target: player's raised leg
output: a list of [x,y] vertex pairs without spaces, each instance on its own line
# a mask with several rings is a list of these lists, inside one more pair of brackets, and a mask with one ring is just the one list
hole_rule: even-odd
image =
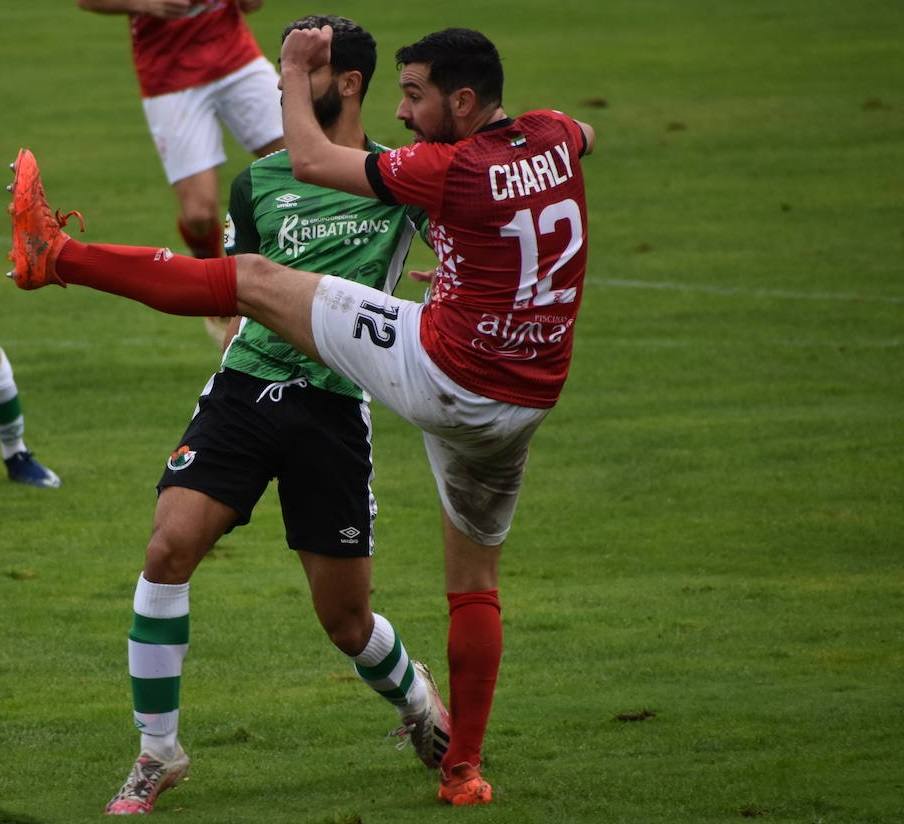
[[311,307],[320,275],[288,269],[255,254],[202,260],[176,255],[164,248],[79,243],[62,231],[66,219],[58,212],[54,214],[47,203],[36,160],[29,150],[21,150],[15,164],[11,206],[13,245],[11,257],[15,269],[9,274],[20,288],[31,290],[48,285],[81,285],[135,300],[165,313],[193,316],[246,314],[265,324],[306,354],[318,358],[310,323]]
[[15,268],[9,274],[20,288],[30,290],[53,284],[59,285],[78,284],[137,300],[165,312],[184,315],[235,314],[234,272],[235,264],[228,259],[198,261],[174,255],[166,248],[115,246],[96,244],[81,244],[71,239],[62,229],[70,215],[51,211],[46,199],[37,163],[31,151],[22,149],[13,165],[12,201],[9,208],[12,220],[12,260]]

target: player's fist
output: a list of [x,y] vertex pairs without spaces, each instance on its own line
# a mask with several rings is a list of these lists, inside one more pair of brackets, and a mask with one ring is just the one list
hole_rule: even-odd
[[331,27],[327,25],[322,28],[298,29],[292,30],[283,42],[280,59],[281,63],[281,70],[293,69],[305,72],[313,72],[330,62],[330,49],[333,31]]

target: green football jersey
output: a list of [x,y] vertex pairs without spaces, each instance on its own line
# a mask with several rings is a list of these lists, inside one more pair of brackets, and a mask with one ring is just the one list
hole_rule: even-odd
[[[414,235],[420,231],[426,240],[427,222],[426,214],[412,207],[386,205],[375,199],[365,198],[298,181],[293,177],[288,152],[283,150],[254,161],[233,181],[225,230],[225,248],[228,255],[255,252],[288,267],[338,276],[392,293],[397,284]],[[268,328],[250,318],[243,318],[239,332],[225,352],[222,365],[275,383],[303,378],[314,386],[348,396],[362,398],[360,387],[296,350]],[[367,151],[378,152],[386,149],[368,140]]]

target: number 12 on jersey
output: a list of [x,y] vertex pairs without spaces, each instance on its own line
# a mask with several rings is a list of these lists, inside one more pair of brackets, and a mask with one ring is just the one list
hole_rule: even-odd
[[[500,228],[501,237],[517,237],[519,243],[521,262],[519,285],[514,300],[513,309],[522,309],[534,306],[545,306],[557,303],[573,303],[576,298],[576,288],[553,289],[553,276],[580,250],[583,240],[583,233],[580,210],[577,202],[569,198],[549,205],[541,210],[535,224],[532,209],[517,210],[511,222]],[[554,233],[557,223],[564,220],[568,222],[570,229],[569,240],[557,259],[547,272],[541,275],[539,269],[538,229],[540,237]]]

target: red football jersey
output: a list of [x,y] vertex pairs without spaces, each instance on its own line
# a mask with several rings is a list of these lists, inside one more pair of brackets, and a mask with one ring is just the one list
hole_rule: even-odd
[[586,147],[583,131],[570,117],[554,111],[537,111],[495,123],[454,144],[419,143],[367,157],[367,173],[375,192],[385,201],[419,205],[429,214],[432,242],[439,261],[432,283],[430,300],[422,314],[420,339],[431,359],[458,384],[484,396],[524,406],[546,408],[554,405],[565,381],[571,359],[574,325],[581,298],[587,253],[586,199],[579,159]]
[[130,15],[130,25],[134,60],[142,96],[150,97],[177,91],[214,81],[242,67],[262,54],[235,0],[206,0],[192,4],[187,16],[176,19],[164,19],[145,14]]

